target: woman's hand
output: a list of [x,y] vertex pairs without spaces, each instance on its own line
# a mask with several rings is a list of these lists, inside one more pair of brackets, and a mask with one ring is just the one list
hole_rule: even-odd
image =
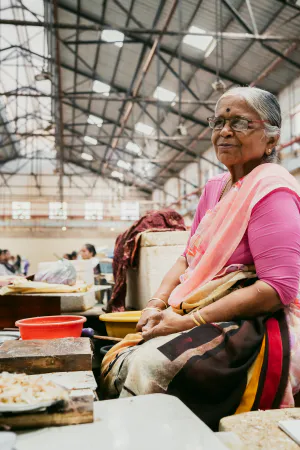
[[181,316],[173,312],[172,308],[168,308],[162,312],[155,312],[149,316],[146,322],[142,328],[142,337],[146,341],[159,336],[164,336],[183,331],[193,328],[195,325],[193,321],[190,316]]
[[141,332],[143,327],[145,326],[148,321],[149,318],[154,315],[160,314],[155,307],[152,309],[148,309],[142,312],[140,319],[137,324],[136,329],[139,332]]

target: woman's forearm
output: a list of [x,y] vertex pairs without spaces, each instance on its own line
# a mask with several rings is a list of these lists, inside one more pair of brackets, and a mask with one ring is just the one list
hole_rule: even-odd
[[[239,319],[247,319],[272,312],[274,312],[283,306],[276,291],[269,285],[261,281],[257,281],[254,285],[237,290],[217,301],[200,310],[199,312],[204,320],[208,323],[228,321]],[[140,328],[143,333],[143,338],[147,340],[160,336],[190,330],[196,326],[200,319],[197,313],[181,316],[171,312],[171,308],[162,312],[153,314],[148,321],[146,319]]]
[[254,284],[248,287],[237,290],[202,309],[200,313],[204,320],[209,323],[214,322],[228,321],[238,319],[245,319],[254,317],[271,312],[274,312],[282,307],[282,304],[276,291],[271,286],[264,282],[259,280]]
[[180,256],[172,267],[167,273],[164,277],[159,287],[153,295],[152,299],[148,302],[147,307],[143,311],[142,315],[137,325],[137,331],[141,331],[146,324],[149,318],[153,315],[157,313],[157,309],[162,311],[166,310],[166,306],[170,295],[173,290],[180,282],[179,278],[185,271],[187,267],[187,263],[185,257]]
[[180,282],[179,277],[184,273],[187,268],[186,257],[180,256],[172,267],[167,273],[164,277],[159,287],[156,291],[153,296],[161,299],[167,302],[171,293]]

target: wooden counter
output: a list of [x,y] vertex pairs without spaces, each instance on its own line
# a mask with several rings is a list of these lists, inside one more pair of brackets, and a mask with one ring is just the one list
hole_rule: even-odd
[[4,342],[0,349],[0,371],[17,372],[23,372],[27,374],[37,374],[55,372],[88,371],[92,370],[92,352],[90,338],[62,338],[64,339],[40,340],[16,340]]

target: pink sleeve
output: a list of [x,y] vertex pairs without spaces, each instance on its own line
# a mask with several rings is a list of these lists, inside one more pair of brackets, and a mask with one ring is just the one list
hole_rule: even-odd
[[189,244],[191,238],[194,234],[197,229],[200,222],[205,214],[206,210],[206,188],[204,188],[204,189],[201,196],[195,213],[193,221],[189,238],[184,253],[181,255],[185,257],[186,255]]
[[259,279],[267,283],[276,290],[283,304],[287,305],[296,298],[299,286],[300,270],[300,218],[299,211],[300,207],[298,197],[290,192],[283,190],[276,190],[262,199],[254,208],[252,212],[248,227],[248,236],[249,244],[255,265],[257,274]]

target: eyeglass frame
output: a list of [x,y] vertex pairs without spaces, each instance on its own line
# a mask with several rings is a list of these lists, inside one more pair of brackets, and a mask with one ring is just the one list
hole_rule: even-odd
[[[249,124],[252,123],[269,123],[269,121],[267,120],[261,120],[249,119],[245,117],[241,116],[234,116],[229,118],[219,117],[211,116],[213,117],[208,117],[207,119],[209,126],[212,130],[213,131],[221,130],[223,129],[226,122],[229,121],[229,125],[231,129],[231,130],[239,132],[240,131],[247,131],[249,128]],[[233,128],[232,127],[230,122],[235,119],[241,119],[245,120],[248,124],[247,128],[244,130],[236,130]],[[210,124],[213,120],[214,119],[222,119],[223,121],[223,126],[220,128],[212,128],[210,125]]]

